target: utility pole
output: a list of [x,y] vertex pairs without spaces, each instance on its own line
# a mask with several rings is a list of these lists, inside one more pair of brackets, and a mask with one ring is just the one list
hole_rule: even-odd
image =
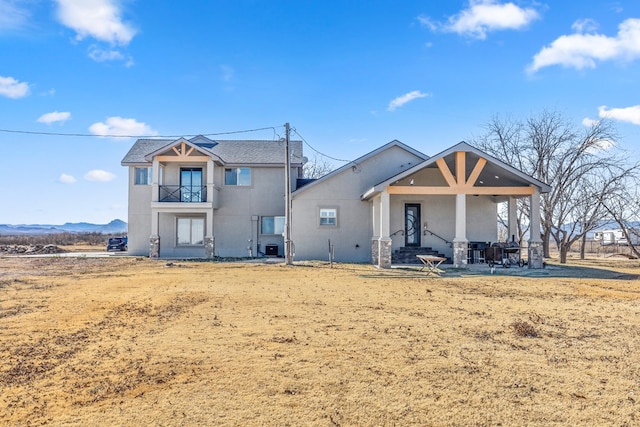
[[290,167],[290,128],[289,123],[285,123],[285,154],[286,158],[285,165],[285,201],[286,205],[285,210],[285,234],[284,238],[285,250],[285,257],[286,265],[293,265],[291,245],[291,190]]

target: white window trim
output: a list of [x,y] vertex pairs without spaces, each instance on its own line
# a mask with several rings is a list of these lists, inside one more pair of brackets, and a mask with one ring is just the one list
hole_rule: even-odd
[[[283,235],[286,224],[284,223],[285,219],[285,216],[281,215],[265,215],[260,217],[260,234],[266,236],[279,236]],[[263,228],[263,222],[262,222],[264,218],[273,218],[274,222],[274,233],[264,233]],[[283,220],[283,229],[282,233],[278,233],[276,229],[276,225],[275,224],[276,218],[282,218]]]
[[[133,179],[134,185],[144,186],[142,185],[152,185],[153,177],[153,169],[152,167],[140,166],[135,166],[134,169],[134,181]],[[146,178],[147,182],[143,184],[138,183],[137,180],[138,175],[137,171],[140,169],[145,169],[147,170],[147,174]]]
[[[190,216],[180,216],[176,218],[176,227],[175,232],[176,242],[175,240],[176,247],[184,248],[187,247],[203,247],[206,234],[206,221],[204,217]],[[190,227],[190,239],[191,241],[193,230],[193,220],[200,220],[203,222],[202,226],[203,230],[202,235],[202,243],[200,244],[188,243],[190,244],[183,244],[179,243],[179,221],[182,219],[188,219]]]
[[[237,166],[235,167],[227,167],[223,168],[223,182],[226,187],[233,188],[251,188],[253,185],[254,169],[250,167],[245,167]],[[238,171],[241,169],[248,169],[250,173],[250,182],[248,185],[232,184],[227,184],[226,179],[226,172],[230,169],[234,169]],[[238,181],[238,176],[236,176],[236,181]],[[235,172],[238,174],[240,172]]]
[[[339,228],[339,211],[338,207],[334,206],[319,206],[317,212],[317,221],[316,223],[318,228],[324,229],[331,228]],[[336,224],[322,224],[322,218],[334,218]],[[332,216],[322,216],[323,211],[334,211],[336,215]]]

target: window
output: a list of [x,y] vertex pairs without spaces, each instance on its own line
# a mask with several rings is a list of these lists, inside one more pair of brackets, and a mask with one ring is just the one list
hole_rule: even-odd
[[225,185],[236,186],[251,186],[251,168],[225,168]]
[[135,185],[148,185],[152,183],[152,168],[148,167],[135,167]]
[[280,235],[284,234],[285,220],[285,216],[263,216],[261,219],[261,234],[266,235]]
[[321,208],[320,211],[320,223],[319,221],[320,226],[333,226],[333,227],[337,226],[337,208]]
[[177,245],[182,246],[204,245],[204,218],[177,218]]

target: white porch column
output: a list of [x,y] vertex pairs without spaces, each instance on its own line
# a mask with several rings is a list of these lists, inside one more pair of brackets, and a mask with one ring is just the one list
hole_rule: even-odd
[[155,157],[152,164],[152,190],[151,202],[159,202],[159,187],[160,165],[158,160]]
[[[206,186],[207,196],[206,202],[210,202],[213,200],[214,182],[214,163],[212,159],[207,160]],[[209,231],[206,232],[209,233]]]
[[466,235],[466,194],[457,194],[456,197],[455,226],[455,236],[453,242],[453,265],[457,268],[466,266],[467,264],[468,241]]
[[534,186],[534,191],[530,198],[530,237],[528,247],[528,267],[531,269],[538,269],[543,268],[544,264],[543,255],[542,240],[540,234],[540,189],[536,186]]
[[[207,209],[205,215],[205,236],[204,240],[205,248],[205,256],[209,259],[213,259],[215,255],[215,240],[213,232],[213,209]],[[211,202],[214,197],[214,163],[212,159],[207,160],[206,177],[206,201]]]
[[391,254],[392,240],[389,235],[390,233],[390,194],[385,190],[380,194],[380,218],[379,223],[380,227],[378,243],[378,261],[377,266],[381,268],[391,268]]
[[519,237],[518,233],[517,220],[517,199],[513,197],[509,197],[508,202],[508,232],[507,241],[511,241],[513,235],[517,240]]

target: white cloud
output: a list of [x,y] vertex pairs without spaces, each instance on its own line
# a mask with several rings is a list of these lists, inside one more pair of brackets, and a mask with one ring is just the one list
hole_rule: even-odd
[[[640,19],[627,19],[619,25],[618,34],[612,38],[605,35],[592,33],[576,33],[568,35],[562,35],[535,55],[532,63],[528,66],[528,71],[533,73],[547,66],[558,65],[579,69],[588,68],[595,68],[597,61],[617,60],[628,61],[640,58]],[[585,26],[574,24],[574,29],[585,30]],[[593,24],[588,26],[593,29]]]
[[112,173],[107,171],[95,169],[90,171],[84,175],[84,179],[88,181],[103,182],[108,182],[113,180],[117,177]]
[[577,33],[595,32],[599,26],[595,20],[591,19],[579,19],[572,24],[572,30]]
[[621,108],[613,108],[609,109],[605,106],[601,106],[598,108],[599,112],[599,117],[604,118],[625,122],[631,123],[635,125],[640,125],[640,105],[636,105],[631,107]]
[[76,38],[81,40],[87,37],[92,37],[98,40],[113,44],[126,45],[130,42],[136,33],[135,28],[130,24],[123,21],[121,16],[122,12],[121,5],[121,0],[55,0],[58,6],[57,12],[57,16],[62,24],[72,29],[77,33]]
[[76,178],[73,176],[68,174],[62,173],[59,178],[59,182],[66,184],[72,184],[76,182]]
[[417,90],[403,95],[396,98],[391,101],[387,109],[389,111],[393,111],[398,108],[416,99],[423,98],[430,96],[430,94],[423,93]]
[[468,8],[455,15],[450,17],[446,23],[441,23],[433,22],[429,17],[418,17],[419,22],[433,31],[439,30],[447,32],[451,32],[483,40],[486,38],[488,32],[503,30],[514,30],[523,28],[540,17],[539,13],[535,9],[529,8],[522,8],[511,2],[505,3],[501,3],[496,0],[471,0]]
[[25,9],[18,6],[14,0],[0,0],[0,31],[7,30],[13,30],[22,28],[27,24],[30,16],[29,12]]
[[155,136],[158,133],[145,123],[136,121],[135,119],[128,118],[124,118],[117,116],[107,118],[106,123],[100,122],[94,123],[89,127],[89,131],[94,134],[101,136],[124,137]]
[[582,121],[583,126],[587,127],[591,127],[597,125],[599,121],[600,120],[588,118],[584,118]]
[[11,77],[4,77],[0,76],[0,96],[17,99],[26,96],[29,92],[29,87],[28,83],[24,82],[20,82],[15,79]]
[[57,122],[63,122],[68,120],[72,117],[70,112],[61,112],[55,111],[48,113],[44,114],[37,119],[37,122],[43,123],[50,124]]
[[116,60],[124,60],[124,55],[120,52],[116,50],[110,49],[107,50],[101,49],[95,46],[92,46],[89,51],[89,57],[97,62],[102,62]]

